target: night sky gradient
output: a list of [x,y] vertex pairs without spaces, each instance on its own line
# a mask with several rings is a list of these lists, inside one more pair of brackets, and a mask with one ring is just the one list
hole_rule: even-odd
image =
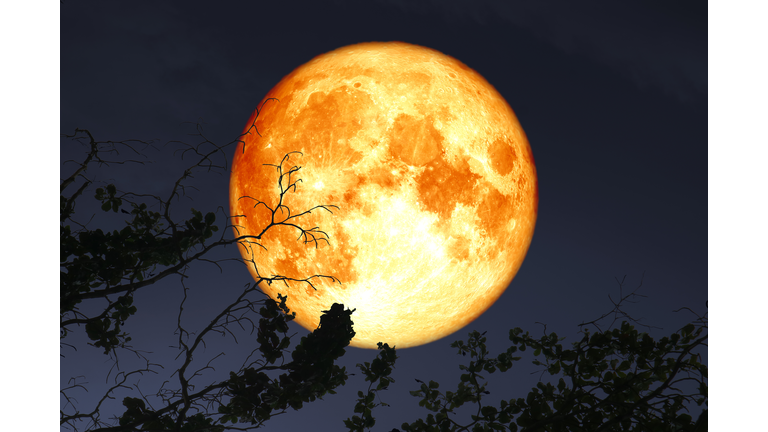
[[[387,431],[428,414],[407,391],[419,388],[414,379],[439,381],[443,391],[457,385],[462,358],[448,345],[473,330],[486,331],[492,354],[507,349],[509,328],[520,327],[537,334],[546,328],[574,342],[580,322],[592,320],[612,308],[608,295],[618,296],[618,280],[626,276],[625,289],[637,287],[642,277],[642,302],[626,307],[629,313],[658,328],[649,331],[656,336],[672,333],[694,317],[686,312],[672,313],[683,306],[705,314],[708,297],[707,192],[707,2],[572,2],[432,1],[380,0],[376,1],[194,2],[67,1],[61,5],[61,133],[73,133],[75,128],[88,128],[98,140],[153,139],[160,146],[169,140],[195,141],[192,122],[203,121],[207,138],[222,144],[236,139],[256,105],[281,78],[315,56],[349,44],[396,40],[429,47],[455,57],[484,76],[508,101],[528,136],[538,170],[539,210],[533,241],[520,271],[498,302],[472,324],[443,340],[400,351],[392,387],[381,396],[391,407],[378,410],[376,431]],[[166,367],[159,376],[142,378],[142,391],[152,394],[175,368],[174,331],[181,288],[177,277],[135,296],[139,312],[127,322],[136,347],[154,352],[152,359]],[[352,415],[357,391],[367,388],[358,372],[339,393],[269,421],[265,430],[342,430],[342,420]],[[155,163],[139,167],[95,170],[91,175],[99,181],[115,182],[119,189],[167,195],[171,181],[182,174],[184,163],[173,157],[170,146],[146,152]],[[252,280],[245,267],[231,262],[223,275],[213,266],[193,270],[187,283],[192,298],[184,317],[207,317],[230,295]],[[87,373],[90,393],[77,397],[83,407],[89,406],[105,383],[97,372],[109,366],[95,349],[72,352],[62,348],[61,381]],[[191,181],[199,190],[174,205],[180,219],[190,206],[205,212],[228,207],[228,175],[199,176]],[[489,400],[524,396],[539,379],[527,356],[509,372],[494,375]],[[252,347],[247,337],[229,348],[216,373],[226,373],[227,361],[239,364]],[[376,356],[375,351],[350,348],[341,363],[349,369]],[[83,148],[62,140],[60,162],[81,158]],[[79,220],[89,218],[88,205],[78,207]],[[74,165],[61,165],[61,178],[68,176]],[[215,354],[220,342],[214,340],[206,353]],[[229,248],[224,255],[238,258],[237,249]],[[104,408],[122,411],[118,401]],[[307,332],[296,325],[297,338]]]

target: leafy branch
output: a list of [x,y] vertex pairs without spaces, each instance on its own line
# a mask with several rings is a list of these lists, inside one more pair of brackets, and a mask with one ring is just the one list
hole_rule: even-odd
[[372,428],[375,424],[375,419],[372,415],[372,410],[379,406],[390,406],[380,400],[377,404],[376,400],[379,391],[388,389],[389,385],[396,381],[390,376],[393,371],[395,362],[397,358],[395,347],[389,347],[388,344],[379,342],[377,345],[380,351],[377,357],[371,362],[366,362],[356,365],[361,371],[365,377],[365,381],[369,381],[370,383],[365,394],[361,391],[358,392],[358,399],[353,412],[362,416],[355,415],[343,421],[345,425],[351,432],[362,432],[366,429]]
[[[76,204],[93,181],[86,177],[89,165],[122,163],[126,160],[108,160],[102,155],[117,153],[118,144],[140,155],[136,144],[152,145],[143,141],[120,142],[96,141],[90,131],[77,129],[74,135],[63,137],[87,142],[89,151],[74,173],[61,182],[61,340],[81,325],[94,346],[100,348],[113,359],[117,371],[114,382],[92,410],[80,411],[72,391],[87,390],[85,383],[77,379],[60,391],[65,402],[59,419],[63,426],[76,430],[81,422],[88,421],[87,429],[100,431],[199,430],[247,430],[260,427],[268,418],[323,396],[346,381],[346,371],[335,364],[353,336],[351,311],[336,303],[322,315],[318,329],[302,339],[292,352],[291,361],[285,360],[291,340],[287,323],[294,318],[286,306],[286,297],[278,295],[278,302],[265,297],[257,287],[276,282],[303,282],[313,287],[317,277],[340,282],[333,276],[317,274],[301,278],[291,278],[279,275],[260,276],[196,332],[189,330],[182,318],[189,291],[185,284],[186,270],[195,262],[212,263],[221,270],[220,262],[237,259],[210,257],[212,251],[234,244],[262,246],[259,241],[276,226],[288,226],[298,231],[305,244],[328,241],[328,235],[317,227],[304,228],[300,218],[316,210],[330,211],[337,206],[322,205],[294,214],[285,203],[286,194],[297,191],[299,166],[286,167],[290,154],[275,166],[280,193],[279,203],[272,211],[272,219],[259,234],[224,238],[228,228],[240,229],[228,223],[219,238],[211,239],[219,229],[214,212],[205,213],[192,209],[192,218],[177,223],[171,210],[172,204],[187,193],[187,181],[200,171],[226,171],[225,146],[218,146],[206,138],[198,124],[197,135],[203,140],[195,146],[181,143],[180,158],[193,156],[193,161],[175,181],[168,197],[121,191],[111,184],[96,189],[94,194],[104,212],[130,214],[123,228],[107,232],[73,220]],[[163,385],[155,396],[162,404],[156,409],[136,384],[140,397],[123,398],[124,414],[113,419],[118,424],[110,426],[102,420],[102,403],[116,397],[118,391],[130,390],[129,378],[148,373],[157,373],[158,364],[151,363],[128,344],[132,340],[121,328],[137,310],[132,301],[137,292],[174,274],[180,276],[184,295],[179,305],[176,332],[181,365],[174,373],[178,382],[176,390]],[[257,347],[227,379],[201,386],[195,384],[223,353],[199,364],[206,337],[213,332],[238,338],[231,327],[256,336]],[[147,360],[145,367],[127,372],[120,371],[118,351],[129,351]],[[77,190],[68,198],[63,192],[79,183]],[[92,301],[105,301],[101,308]],[[62,346],[75,347],[62,341]]]
[[[592,333],[583,328],[583,338],[566,349],[560,342],[564,339],[545,330],[543,336],[537,338],[519,328],[511,329],[509,335],[510,347],[495,358],[489,355],[484,334],[472,331],[467,342],[457,341],[451,345],[463,356],[469,355],[470,363],[459,367],[463,371],[456,391],[440,392],[438,382],[420,382],[421,388],[410,393],[420,399],[419,404],[431,412],[424,418],[401,426],[404,431],[535,431],[562,432],[575,430],[610,431],[706,431],[707,413],[705,408],[696,422],[687,411],[694,404],[700,406],[707,403],[707,367],[696,350],[707,347],[707,319],[705,314],[673,334],[656,340],[646,333],[640,332],[627,320],[616,329],[612,323],[603,331],[598,323],[612,315],[633,319],[621,310],[621,304],[637,295],[635,290],[626,295],[622,292],[612,312],[586,324],[594,325],[599,331]],[[542,373],[552,376],[549,382],[541,381],[523,398],[501,400],[498,406],[483,404],[483,397],[488,394],[484,374],[509,371],[527,349],[533,349],[533,364],[542,367]],[[477,407],[469,422],[458,422],[458,408],[469,403]]]

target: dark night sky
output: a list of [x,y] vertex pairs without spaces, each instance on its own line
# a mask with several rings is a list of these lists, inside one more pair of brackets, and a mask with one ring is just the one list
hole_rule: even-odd
[[[642,302],[627,309],[648,324],[664,328],[651,334],[671,333],[692,317],[671,311],[686,306],[704,314],[708,298],[707,187],[708,135],[707,2],[574,2],[430,1],[382,0],[365,2],[338,0],[275,2],[136,2],[67,1],[61,5],[60,132],[71,133],[76,127],[87,128],[100,140],[155,139],[159,142],[188,138],[189,123],[202,119],[209,139],[223,144],[236,138],[257,103],[285,74],[319,54],[357,42],[397,40],[430,47],[457,58],[484,76],[508,101],[526,131],[535,157],[539,183],[539,213],[532,245],[518,274],[500,300],[472,324],[447,338],[419,347],[400,351],[393,385],[382,398],[393,407],[379,409],[376,430],[387,430],[427,414],[407,392],[418,388],[415,379],[439,381],[448,390],[458,381],[460,357],[448,345],[474,329],[487,332],[490,348],[497,353],[508,346],[507,333],[513,326],[540,333],[539,322],[573,342],[579,323],[596,317],[612,308],[607,296],[618,294],[616,278],[628,277],[626,287],[636,287],[644,273]],[[340,393],[268,422],[267,430],[340,430],[343,419],[352,415],[355,393],[365,388],[358,374]],[[152,324],[128,326],[138,344],[143,334],[157,359],[170,359],[175,305],[138,299],[140,312],[132,321],[144,318]],[[98,171],[98,180],[114,180],[125,190],[163,191],[182,166],[161,152],[151,157],[159,162],[128,175],[120,171]],[[193,309],[204,316],[209,299],[252,280],[244,267],[231,265],[225,275],[205,268],[191,284],[198,299]],[[523,397],[536,381],[526,360],[493,384],[491,397]],[[178,204],[207,210],[228,206],[228,176],[206,178],[193,200]],[[87,364],[74,354],[61,360],[61,380],[103,367],[103,357]],[[350,367],[373,358],[375,352],[351,348],[342,363]],[[158,288],[158,298],[174,301],[181,290],[175,279]],[[62,143],[60,161],[77,156],[76,148]],[[82,394],[79,401],[86,406],[91,396]],[[61,165],[61,177],[71,170]]]

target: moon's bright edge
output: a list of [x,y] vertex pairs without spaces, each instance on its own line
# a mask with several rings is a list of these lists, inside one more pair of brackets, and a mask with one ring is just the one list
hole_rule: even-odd
[[261,241],[264,248],[240,246],[253,277],[281,275],[296,279],[318,274],[337,276],[341,284],[315,279],[316,290],[304,283],[276,283],[260,286],[269,296],[288,295],[288,307],[297,313],[297,322],[311,331],[317,327],[322,311],[339,302],[354,310],[354,347],[375,348],[378,341],[402,348],[420,345],[445,337],[472,322],[498,299],[518,271],[532,239],[538,204],[537,177],[530,145],[514,113],[502,96],[480,75],[455,59],[430,49],[399,42],[354,44],[319,56],[290,73],[270,91],[246,124],[243,140],[236,152],[230,186],[230,202],[237,235],[257,235],[270,222],[270,213],[245,195],[276,206],[279,191],[276,168],[262,164],[278,164],[285,154],[296,151],[286,166],[301,166],[298,176],[302,179],[295,191],[287,194],[284,202],[295,214],[321,204],[340,206],[331,213],[317,210],[297,220],[304,228],[318,227],[328,234],[330,244],[306,245],[297,239],[300,232],[290,227],[273,227]]

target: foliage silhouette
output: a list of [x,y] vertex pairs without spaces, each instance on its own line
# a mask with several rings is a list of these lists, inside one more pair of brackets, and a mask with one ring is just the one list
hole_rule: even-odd
[[[220,147],[208,140],[198,125],[196,146],[180,143],[182,155],[195,158],[174,183],[167,197],[123,191],[109,183],[92,191],[104,214],[127,214],[128,220],[118,229],[92,228],[73,219],[78,202],[94,182],[87,175],[89,166],[144,162],[121,157],[120,150],[142,155],[140,148],[152,145],[141,141],[97,141],[89,131],[79,129],[64,138],[82,142],[88,148],[83,162],[61,184],[61,280],[60,307],[62,356],[79,347],[67,342],[72,334],[83,330],[91,346],[113,361],[112,383],[94,406],[81,410],[74,394],[88,388],[75,376],[62,390],[61,426],[75,431],[213,431],[257,429],[270,418],[332,393],[346,382],[350,374],[336,363],[353,337],[353,311],[335,303],[321,318],[319,327],[292,348],[288,324],[294,317],[281,294],[276,300],[266,298],[258,288],[260,284],[299,282],[314,288],[318,277],[340,282],[332,275],[310,275],[300,279],[261,274],[208,319],[196,320],[208,324],[193,331],[182,318],[190,289],[184,284],[191,265],[207,263],[221,268],[221,262],[242,260],[214,255],[217,250],[237,244],[254,254],[273,227],[282,226],[297,230],[299,240],[311,248],[330,239],[319,227],[304,227],[301,218],[314,211],[333,211],[334,205],[322,205],[293,213],[286,201],[300,184],[300,166],[292,164],[291,153],[274,165],[279,195],[274,204],[250,196],[242,197],[270,210],[272,219],[258,235],[225,235],[240,232],[223,210],[205,213],[192,209],[190,218],[179,222],[171,207],[188,189],[187,181],[199,172],[227,172],[225,149],[239,140]],[[699,316],[678,331],[657,340],[636,328],[639,324],[621,306],[639,296],[636,289],[624,296],[621,280],[619,298],[611,312],[580,325],[582,338],[568,347],[555,332],[536,337],[518,327],[509,331],[510,346],[495,357],[489,352],[484,335],[473,330],[467,340],[451,344],[469,363],[460,366],[460,381],[455,389],[442,391],[439,382],[416,380],[419,387],[410,392],[427,412],[423,418],[401,424],[402,431],[707,431],[707,409],[694,421],[687,409],[707,403],[707,370],[698,352],[707,347],[707,315]],[[136,377],[157,373],[162,366],[151,361],[149,354],[134,348],[124,326],[137,311],[133,298],[152,293],[146,288],[173,275],[180,276],[182,291],[175,334],[180,366],[173,373],[174,385],[167,381],[153,394],[148,395],[134,382]],[[372,430],[376,423],[374,409],[388,406],[379,394],[390,387],[397,355],[395,348],[381,342],[375,359],[357,365],[369,386],[359,394],[352,416],[342,422],[350,432]],[[544,378],[522,398],[510,398],[488,404],[488,375],[511,371],[529,349]],[[213,364],[222,354],[205,356],[206,339],[212,334],[228,336],[238,344],[238,335],[247,334],[255,347],[238,368],[217,378]],[[133,394],[122,398],[123,413],[107,421],[103,417],[103,404],[121,394]],[[125,351],[142,360],[144,366],[123,370],[118,356]],[[220,231],[216,215],[222,214],[227,222]]]
[[[94,181],[87,176],[89,166],[144,162],[123,158],[120,151],[140,155],[152,143],[140,141],[97,141],[87,129],[62,137],[86,145],[87,153],[72,174],[61,182],[61,239],[60,325],[62,350],[79,348],[67,342],[73,333],[84,330],[90,344],[115,362],[107,377],[114,381],[92,409],[81,410],[72,392],[88,389],[76,376],[61,391],[63,403],[60,415],[61,426],[74,430],[113,431],[143,431],[252,430],[288,408],[299,409],[302,405],[335,391],[348,377],[346,370],[335,364],[354,335],[350,311],[335,303],[321,318],[320,326],[288,351],[291,343],[287,323],[294,318],[281,294],[276,301],[265,297],[258,289],[259,284],[298,282],[314,287],[313,281],[319,278],[340,282],[333,276],[317,274],[298,279],[279,275],[261,276],[252,284],[247,285],[202,328],[192,331],[182,318],[189,291],[184,282],[189,267],[197,263],[210,263],[220,268],[223,261],[239,259],[215,257],[214,251],[237,243],[249,252],[262,246],[259,241],[278,225],[295,229],[305,244],[327,241],[327,235],[317,227],[304,228],[301,217],[315,211],[332,211],[336,206],[322,205],[292,214],[285,202],[287,195],[298,187],[300,166],[291,164],[290,153],[274,165],[280,193],[277,204],[271,207],[265,202],[258,202],[272,211],[272,219],[258,235],[238,235],[228,239],[226,235],[239,227],[228,222],[217,239],[217,212],[203,213],[192,208],[191,217],[180,222],[171,209],[175,200],[186,193],[188,182],[197,172],[227,171],[225,149],[239,140],[220,147],[206,138],[199,124],[196,132],[201,141],[196,146],[178,142],[183,156],[195,158],[173,184],[168,197],[120,191],[113,183],[95,189],[94,195],[103,212],[129,215],[123,226],[110,231],[73,220],[77,204]],[[124,326],[137,311],[133,297],[146,293],[146,288],[173,275],[180,276],[184,295],[178,307],[177,344],[181,365],[174,373],[176,388],[163,384],[151,400],[137,387],[138,396],[123,397],[124,413],[109,423],[102,418],[102,404],[131,389],[130,383],[138,376],[155,373],[163,366],[150,361],[146,353],[134,348]],[[237,342],[237,332],[255,335],[256,348],[229,377],[200,385],[198,381],[213,370],[213,363],[222,353],[201,364],[198,359],[205,356],[205,338],[212,333],[231,336]],[[122,371],[119,352],[129,352],[144,360],[144,367]],[[76,186],[76,191],[67,196],[64,192]],[[254,126],[245,133],[258,132]]]
[[[697,351],[707,347],[707,316],[698,316],[678,331],[657,340],[635,328],[639,323],[622,309],[623,304],[637,297],[638,287],[614,303],[614,309],[596,320],[580,324],[582,339],[565,349],[561,343],[563,339],[554,332],[535,337],[519,328],[510,329],[509,338],[511,344],[507,350],[494,357],[488,351],[485,335],[473,330],[466,342],[459,340],[450,345],[462,356],[469,356],[469,363],[460,366],[460,382],[455,390],[442,392],[438,382],[416,380],[421,387],[410,392],[429,413],[424,417],[401,426],[403,431],[538,431],[555,432],[578,431],[622,431],[653,432],[682,431],[703,432],[707,430],[707,408],[703,409],[695,422],[688,412],[690,407],[707,404],[707,369]],[[502,399],[497,406],[483,402],[488,393],[486,375],[511,371],[515,363],[522,359],[520,352],[533,351],[533,364],[541,367],[541,375],[550,375],[550,381],[542,380],[523,398]],[[377,391],[385,387],[395,358],[385,358],[386,366],[377,368],[384,373],[366,373],[366,378],[377,379],[384,383],[364,394],[360,392],[355,412],[363,414],[344,421],[349,431],[356,432],[368,430],[376,423],[370,410],[384,403],[374,403]],[[461,407],[474,406],[474,410],[464,422]],[[612,315],[613,319],[605,330],[600,325]],[[618,327],[614,327],[620,317],[622,321]],[[596,331],[590,332],[588,327],[595,327]]]

